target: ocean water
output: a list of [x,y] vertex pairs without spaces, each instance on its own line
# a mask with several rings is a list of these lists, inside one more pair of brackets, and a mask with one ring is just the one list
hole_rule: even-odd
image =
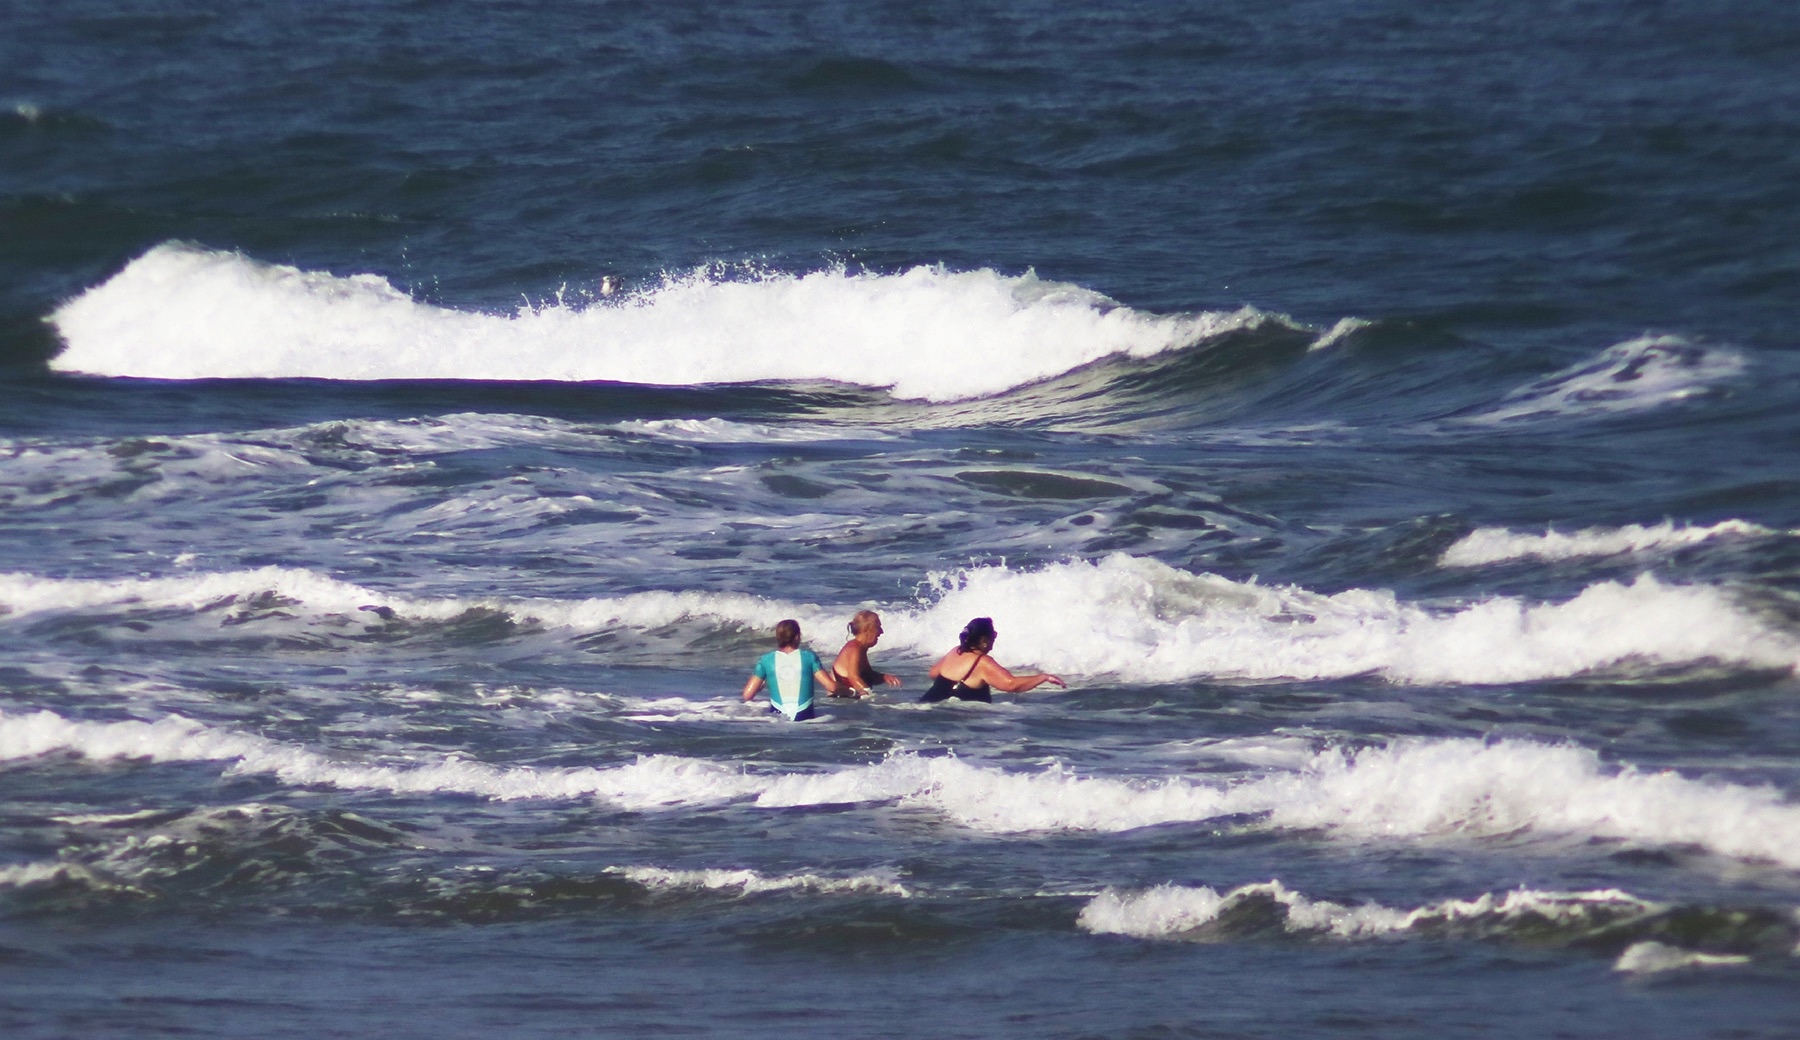
[[[490,3],[4,2],[0,39],[0,1036],[263,1037],[1790,1037],[1800,1033],[1800,18],[1792,4],[1293,2],[1263,4]],[[904,684],[791,725],[736,695],[783,617],[830,657],[858,609],[883,615],[874,661]],[[928,669],[972,616],[996,620],[998,661],[1069,681],[984,704],[919,705]]]

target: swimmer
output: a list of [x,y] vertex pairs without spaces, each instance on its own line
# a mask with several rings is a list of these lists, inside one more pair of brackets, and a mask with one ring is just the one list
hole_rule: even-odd
[[991,703],[991,689],[1009,693],[1027,692],[1044,683],[1066,689],[1066,682],[1048,672],[1016,676],[989,656],[997,636],[991,617],[979,617],[971,620],[961,633],[959,646],[946,654],[930,671],[934,683],[920,700],[929,703],[953,698]]
[[767,685],[772,711],[795,721],[804,721],[815,717],[813,701],[815,683],[834,695],[839,689],[836,679],[824,669],[818,657],[810,650],[800,648],[800,626],[796,620],[780,620],[775,629],[777,648],[760,657],[742,691],[742,700],[748,704]]
[[872,692],[871,688],[878,682],[895,688],[903,684],[897,676],[877,671],[869,661],[867,651],[877,644],[883,631],[878,613],[870,610],[862,610],[853,617],[848,626],[852,638],[842,647],[833,664],[834,675],[847,690],[832,696],[867,696]]

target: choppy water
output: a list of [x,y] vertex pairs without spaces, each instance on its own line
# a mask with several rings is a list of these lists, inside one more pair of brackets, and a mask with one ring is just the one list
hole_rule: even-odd
[[[0,1026],[7,1036],[648,1035],[1441,1037],[1452,1034],[1789,1037],[1800,1025],[1800,361],[1793,334],[1800,277],[1800,18],[1786,5],[1353,4],[1321,1],[1234,12],[1197,5],[845,5],[7,4],[0,64]],[[907,685],[788,725],[735,696],[777,619],[793,616],[827,657],[859,608],[884,617],[874,661]],[[996,619],[999,661],[1070,680],[993,704],[918,705],[927,669],[973,615]]]

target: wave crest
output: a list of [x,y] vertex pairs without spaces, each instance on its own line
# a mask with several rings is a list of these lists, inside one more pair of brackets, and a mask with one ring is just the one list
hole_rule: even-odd
[[436,379],[603,381],[666,385],[822,380],[888,389],[898,397],[942,401],[988,396],[1059,375],[1107,357],[1148,357],[1267,320],[1256,310],[1162,316],[1136,311],[1080,287],[1023,276],[922,266],[895,274],[854,273],[840,269],[799,274],[736,272],[716,267],[670,278],[623,298],[524,306],[511,315],[457,311],[417,302],[377,275],[341,276],[254,261],[240,255],[171,242],[154,248],[109,280],[58,309],[50,319],[68,346],[51,364],[58,370],[99,375],[171,379],[237,378]]
[[95,759],[228,762],[226,775],[265,774],[283,783],[418,794],[453,792],[497,799],[602,800],[628,810],[670,810],[745,801],[762,808],[895,802],[927,808],[969,829],[998,834],[1068,831],[1118,832],[1164,824],[1260,815],[1274,828],[1319,831],[1355,840],[1517,835],[1581,836],[1647,845],[1693,844],[1725,856],[1800,869],[1800,806],[1785,803],[1779,791],[1606,766],[1592,750],[1522,741],[1419,738],[1356,751],[1325,749],[1297,768],[1230,783],[1178,774],[1159,778],[1083,777],[1060,765],[1018,773],[950,758],[898,752],[876,763],[816,773],[750,773],[742,764],[656,755],[605,767],[508,767],[437,755],[385,764],[343,760],[309,749],[169,716],[157,722],[73,722],[45,709],[28,715],[0,715],[0,762],[64,751]]

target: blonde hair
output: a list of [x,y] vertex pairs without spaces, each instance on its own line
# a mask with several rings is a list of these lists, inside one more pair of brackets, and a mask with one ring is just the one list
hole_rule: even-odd
[[856,613],[847,625],[848,630],[851,635],[857,635],[873,627],[879,623],[879,615],[874,611],[865,609]]
[[775,625],[775,633],[778,649],[784,649],[798,646],[800,641],[800,627],[797,621],[790,619],[784,619]]

